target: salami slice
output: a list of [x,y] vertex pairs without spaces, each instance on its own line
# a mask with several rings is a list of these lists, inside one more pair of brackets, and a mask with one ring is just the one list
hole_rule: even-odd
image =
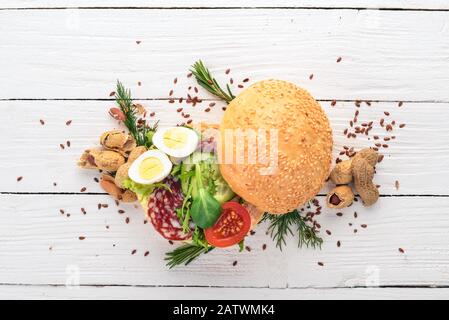
[[182,227],[175,211],[175,209],[180,208],[183,202],[183,196],[180,184],[174,177],[170,176],[163,181],[170,189],[160,188],[155,189],[149,198],[147,215],[156,230],[165,238],[169,240],[186,240],[190,238],[193,232],[185,233],[183,232]]

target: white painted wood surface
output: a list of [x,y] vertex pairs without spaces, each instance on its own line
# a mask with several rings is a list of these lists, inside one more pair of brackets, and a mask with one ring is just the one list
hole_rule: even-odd
[[[256,299],[265,300],[301,300],[318,299],[331,300],[338,299],[345,300],[376,299],[399,300],[413,299],[436,300],[446,300],[449,295],[449,288],[370,288],[366,289],[358,288],[301,289],[245,288],[215,288],[167,287],[162,289],[158,287],[123,287],[119,286],[109,287],[88,287],[72,288],[49,286],[31,286],[26,288],[28,297],[35,299],[103,299],[162,300],[166,299],[181,300],[187,296],[193,300],[211,299],[218,300],[230,300],[241,299],[252,300]],[[0,294],[0,299],[23,299],[23,286],[4,286]]]
[[[317,99],[353,100],[357,99],[380,100],[449,101],[449,75],[447,71],[449,46],[449,12],[421,11],[287,10],[262,9],[258,10],[160,10],[6,10],[0,12],[0,40],[2,47],[0,54],[0,99],[19,98],[106,98],[117,78],[130,85],[137,98],[163,98],[167,96],[175,77],[183,76],[191,64],[199,58],[204,59],[223,80],[225,68],[230,67],[237,71],[233,75],[237,82],[248,76],[253,81],[269,78],[280,78],[292,81],[309,89]],[[337,57],[342,57],[342,62],[336,63]],[[309,80],[309,74],[314,74],[313,80]]]
[[[0,2],[0,110],[2,114],[0,168],[0,298],[178,298],[187,291],[195,298],[369,298],[448,298],[449,274],[449,168],[449,128],[449,13],[446,1],[332,1],[232,1],[120,1],[29,1],[7,0]],[[374,143],[362,138],[346,140],[342,132],[354,115],[354,99],[379,100],[370,106],[361,103],[360,122],[388,118],[407,125],[402,129],[395,128],[396,140],[390,141],[376,178],[383,198],[373,208],[365,209],[358,204],[345,210],[342,218],[326,208],[319,218],[325,243],[322,251],[297,250],[293,238],[283,252],[276,249],[262,226],[247,240],[252,252],[238,253],[236,249],[215,250],[189,266],[168,271],[162,261],[165,252],[174,248],[154,233],[150,224],[144,224],[141,209],[128,205],[121,216],[113,201],[102,192],[93,180],[96,173],[77,169],[74,164],[82,150],[95,145],[101,131],[117,126],[105,113],[113,103],[109,97],[117,77],[131,87],[135,96],[164,123],[182,122],[175,105],[167,103],[168,91],[173,88],[178,98],[194,80],[185,78],[189,65],[198,58],[204,59],[221,80],[227,80],[223,71],[230,66],[232,77],[238,81],[248,76],[251,82],[269,77],[286,79],[305,87],[320,100],[331,120],[334,131],[336,157],[343,145],[360,148]],[[220,103],[209,113],[203,112],[207,102],[193,108],[183,106],[197,120],[217,122],[222,112]],[[65,284],[79,273],[80,289],[66,289]],[[92,7],[81,10],[54,10],[49,7]],[[393,10],[352,10],[356,8],[397,8]],[[58,145],[69,140],[72,146],[62,151]],[[97,203],[108,203],[110,207],[97,210]],[[382,137],[386,133],[378,127],[374,131]],[[329,106],[332,99],[338,99],[336,106]],[[84,185],[88,194],[79,192]],[[397,101],[406,101],[400,109]],[[394,187],[397,179],[401,188]]]
[[238,8],[246,7],[259,8],[269,7],[270,8],[278,7],[285,8],[358,8],[363,9],[370,8],[374,9],[383,8],[410,9],[429,9],[434,10],[449,9],[449,4],[443,0],[340,0],[336,1],[328,0],[217,0],[213,1],[203,0],[2,0],[2,8],[39,8],[60,7],[64,8],[79,7],[100,7],[104,8],[119,7],[160,8],[190,8],[194,7],[209,8],[223,7]]

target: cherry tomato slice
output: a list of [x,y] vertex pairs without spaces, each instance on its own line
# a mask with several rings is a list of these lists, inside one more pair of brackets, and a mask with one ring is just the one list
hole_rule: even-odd
[[228,247],[238,243],[244,238],[249,231],[251,226],[251,219],[247,209],[238,203],[233,201],[223,203],[221,214],[214,226],[206,229],[205,234],[206,239],[209,244],[216,247]]

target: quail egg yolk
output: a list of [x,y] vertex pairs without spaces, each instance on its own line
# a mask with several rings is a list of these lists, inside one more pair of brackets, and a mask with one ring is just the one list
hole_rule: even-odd
[[187,141],[187,134],[182,130],[177,130],[176,128],[172,128],[174,129],[167,130],[163,136],[163,141],[166,146],[172,149],[178,149],[182,148],[186,145]]
[[145,159],[141,162],[141,163],[139,167],[139,176],[144,179],[149,180],[153,179],[153,178],[161,173],[164,169],[163,164],[160,159],[159,159],[155,157],[150,157]]

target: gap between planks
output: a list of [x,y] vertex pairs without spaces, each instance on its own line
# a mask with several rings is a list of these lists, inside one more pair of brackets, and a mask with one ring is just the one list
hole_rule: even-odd
[[[108,195],[107,193],[97,192],[15,192],[1,191],[0,195],[86,195],[84,196],[93,195],[95,196],[100,195]],[[419,197],[426,198],[439,197],[443,198],[445,197],[449,197],[449,194],[397,194],[399,195],[391,194],[380,194],[379,197],[389,197],[394,198],[399,197],[397,198],[403,197],[401,198],[408,197]],[[314,197],[323,197],[328,196],[325,194],[320,193]],[[358,197],[358,194],[354,195]]]
[[[115,98],[0,98],[0,101],[115,101]],[[449,103],[449,100],[404,100],[398,99],[394,100],[364,99],[363,100],[379,103],[398,103],[398,102],[419,104],[426,103],[440,104]],[[139,101],[159,101],[178,100],[186,97],[171,97],[167,98],[163,97],[155,98],[142,98],[136,97],[132,100]],[[321,102],[354,102],[358,100],[356,99],[316,99],[316,101]],[[223,102],[223,100],[210,98],[202,98],[203,101]]]
[[449,12],[449,9],[439,8],[422,8],[380,7],[376,8],[372,7],[371,8],[365,7],[333,7],[321,6],[313,7],[291,6],[285,6],[281,7],[271,6],[260,7],[254,6],[238,6],[228,7],[224,6],[210,7],[201,6],[185,7],[179,7],[175,6],[171,7],[155,7],[121,6],[109,7],[95,6],[93,7],[79,6],[77,7],[22,7],[0,8],[0,11],[10,11],[46,10],[268,10],[266,9],[273,10],[344,10],[367,11],[398,11],[431,12]]
[[[362,286],[358,285],[354,286],[315,286],[299,287],[286,285],[284,288],[264,286],[240,286],[208,285],[163,285],[117,284],[79,284],[78,287],[85,288],[93,287],[98,288],[116,287],[133,288],[205,288],[228,289],[271,289],[275,290],[282,289],[293,289],[297,290],[316,289],[322,290],[343,289],[389,289],[393,288],[404,289],[442,289],[449,288],[449,285],[421,285],[417,284],[403,285],[390,285],[368,286]],[[26,283],[0,283],[0,286],[47,287],[67,287],[67,284],[49,283],[38,284]]]

